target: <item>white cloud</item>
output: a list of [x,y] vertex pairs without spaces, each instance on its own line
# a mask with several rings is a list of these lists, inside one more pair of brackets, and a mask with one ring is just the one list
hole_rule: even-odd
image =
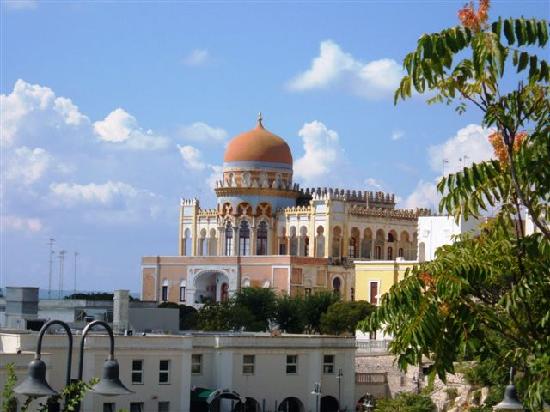
[[209,52],[205,49],[193,49],[183,60],[183,64],[190,66],[200,66],[206,64],[210,60],[210,56]]
[[441,195],[437,192],[436,185],[443,173],[443,167],[446,174],[454,173],[466,166],[489,159],[493,157],[493,150],[488,140],[488,136],[492,133],[492,130],[484,128],[479,125],[473,124],[469,124],[443,143],[439,145],[430,146],[428,149],[429,163],[432,170],[438,172],[439,176],[432,182],[420,180],[414,190],[406,199],[403,207],[412,208],[420,207],[425,208],[432,208],[437,207]]
[[298,133],[303,140],[304,155],[295,161],[294,166],[294,172],[295,176],[304,180],[306,184],[315,182],[319,183],[319,179],[326,177],[330,172],[334,173],[336,164],[343,159],[343,150],[339,143],[339,137],[337,132],[329,129],[322,123],[318,121],[314,121],[309,123],[305,123],[302,128]]
[[407,197],[403,203],[403,207],[408,209],[425,208],[431,209],[436,208],[439,201],[439,196],[437,192],[436,183],[434,182],[428,182],[420,180],[417,185],[413,192]]
[[488,140],[488,136],[494,131],[487,129],[475,124],[470,124],[459,130],[456,135],[439,145],[431,146],[428,149],[429,160],[430,166],[433,170],[442,174],[443,170],[443,163],[445,160],[445,174],[456,172],[473,163],[487,160],[493,157],[493,149]]
[[393,131],[391,136],[391,140],[395,141],[400,140],[403,136],[404,138],[405,132],[402,130],[400,130],[398,129]]
[[137,198],[139,191],[129,184],[117,181],[109,181],[103,184],[90,183],[85,185],[70,183],[54,183],[50,185],[51,192],[55,199],[68,206],[73,206],[77,204],[91,204],[110,205],[114,203],[118,200],[124,200],[130,198]]
[[43,148],[36,148],[32,149],[24,146],[8,152],[5,172],[5,176],[8,180],[27,185],[29,185],[40,179],[51,165],[53,160],[52,156]]
[[0,116],[2,120],[0,128],[1,142],[7,146],[12,146],[22,129],[42,128],[46,125],[57,127],[61,125],[76,126],[89,123],[89,119],[79,111],[78,107],[72,103],[70,99],[62,97],[56,97],[54,92],[50,88],[28,83],[20,79],[15,82],[13,91],[9,94],[0,96]]
[[289,90],[302,91],[314,89],[322,89],[332,87],[339,87],[353,94],[370,99],[375,99],[392,95],[394,90],[398,87],[400,79],[403,75],[401,67],[395,60],[386,58],[364,63],[354,58],[350,53],[344,52],[338,44],[331,40],[326,40],[320,43],[320,53],[318,57],[314,58],[310,68],[297,76],[288,83]]
[[121,108],[117,108],[106,116],[103,120],[94,122],[94,130],[97,137],[102,141],[114,143],[124,143],[125,146],[131,149],[142,150],[154,150],[168,147],[169,142],[167,138],[157,135],[150,130],[143,130],[138,124],[136,118]]
[[15,10],[20,10],[35,9],[38,5],[38,0],[5,0],[4,4],[9,8]]
[[209,142],[213,141],[220,142],[227,138],[228,134],[224,129],[216,127],[211,126],[203,122],[196,122],[188,126],[184,126],[179,129],[179,134],[185,139],[190,141],[201,142]]
[[179,152],[184,162],[184,166],[188,169],[193,170],[204,170],[207,166],[202,159],[202,154],[199,149],[189,145],[182,146],[178,145]]
[[30,218],[22,217],[14,215],[6,215],[0,217],[0,228],[2,231],[9,230],[38,233],[43,227],[41,220],[37,218]]
[[220,180],[222,180],[223,168],[222,166],[216,165],[208,165],[211,171],[210,175],[206,178],[206,183],[211,190],[212,188],[212,190],[216,188],[216,182]]
[[374,188],[376,190],[382,190],[383,188],[382,182],[381,182],[374,178],[368,178],[365,180],[365,184],[370,188]]

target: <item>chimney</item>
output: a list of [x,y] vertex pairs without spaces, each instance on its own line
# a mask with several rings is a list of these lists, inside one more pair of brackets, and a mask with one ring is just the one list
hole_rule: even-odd
[[129,328],[129,290],[115,290],[113,298],[113,328],[116,333],[122,333]]

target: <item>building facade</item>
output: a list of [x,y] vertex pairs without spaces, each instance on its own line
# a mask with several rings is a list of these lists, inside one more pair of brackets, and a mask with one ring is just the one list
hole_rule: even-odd
[[150,256],[142,258],[142,297],[147,300],[170,301],[198,306],[210,301],[221,301],[227,299],[242,287],[266,287],[293,295],[302,295],[321,290],[334,290],[345,299],[355,299],[355,275],[353,260],[359,258],[371,260],[391,260],[397,257],[415,260],[417,252],[417,216],[428,214],[427,210],[403,210],[395,208],[395,196],[386,193],[325,188],[301,188],[293,179],[293,162],[290,148],[284,140],[265,129],[260,116],[256,128],[237,136],[230,141],[225,152],[222,178],[216,185],[217,205],[215,209],[201,209],[198,199],[182,199],[180,208],[178,256]]
[[[355,340],[351,338],[324,336],[292,335],[271,336],[267,334],[226,334],[115,336],[115,356],[120,366],[120,379],[134,394],[116,397],[104,397],[88,392],[82,404],[82,412],[118,411],[122,409],[131,412],[183,412],[204,410],[205,397],[202,406],[192,403],[197,394],[210,394],[217,390],[224,390],[247,399],[247,411],[282,411],[292,410],[303,412],[316,410],[316,396],[311,394],[316,382],[321,384],[320,411],[335,411],[339,400],[340,409],[352,410],[356,404],[355,379]],[[0,333],[0,388],[4,384],[6,377],[6,364],[14,363],[19,383],[26,377],[28,362],[32,361],[38,334],[24,331]],[[47,380],[54,389],[59,390],[64,386],[67,350],[67,337],[63,334],[46,335],[43,341],[41,358],[47,363]],[[95,333],[87,336],[85,343],[84,368],[84,380],[100,377],[109,348],[109,338],[105,335]],[[75,335],[72,371],[73,378],[78,370],[78,350],[81,338]],[[220,405],[220,412],[231,411],[231,401]],[[36,411],[39,401],[34,401],[29,411]]]

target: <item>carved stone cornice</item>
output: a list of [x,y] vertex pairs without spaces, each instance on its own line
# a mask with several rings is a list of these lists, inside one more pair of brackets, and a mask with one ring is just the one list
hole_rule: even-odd
[[267,188],[225,187],[219,187],[215,189],[216,197],[229,197],[245,195],[255,195],[262,196],[277,197],[298,198],[302,193],[298,190],[293,190],[279,189]]

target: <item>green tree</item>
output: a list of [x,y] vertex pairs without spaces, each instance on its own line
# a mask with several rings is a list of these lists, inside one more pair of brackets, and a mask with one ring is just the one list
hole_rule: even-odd
[[246,330],[253,331],[265,331],[269,329],[269,323],[274,317],[276,309],[276,296],[273,290],[266,288],[250,288],[244,288],[237,292],[234,298],[234,302],[235,306],[248,310],[253,317],[252,321],[245,325]]
[[435,412],[437,409],[435,404],[431,400],[429,396],[407,392],[403,392],[396,395],[395,399],[381,400],[377,401],[375,411],[386,412]]
[[291,297],[285,294],[277,297],[276,302],[276,307],[273,321],[278,325],[280,330],[289,333],[303,333],[305,321],[304,319],[303,310],[304,303],[302,297]]
[[358,323],[371,314],[375,307],[366,301],[338,301],[329,306],[327,311],[321,315],[320,329],[322,333],[338,335],[342,334],[355,335]]
[[313,333],[321,333],[321,315],[326,312],[331,305],[339,300],[339,296],[331,292],[317,292],[317,293],[306,296],[303,302],[303,313],[306,331]]
[[7,363],[6,366],[6,380],[2,392],[2,412],[17,412],[17,400],[15,394],[13,390],[17,382],[17,377],[15,373],[15,368],[13,363]]
[[[443,178],[437,185],[442,197],[439,207],[457,218],[477,216],[491,206],[499,205],[496,219],[488,224],[478,238],[463,236],[455,244],[438,249],[436,259],[410,272],[382,298],[381,305],[368,322],[361,324],[364,329],[383,327],[395,337],[389,348],[398,356],[399,366],[416,365],[426,356],[434,362],[433,371],[444,380],[446,372],[454,372],[454,362],[460,358],[478,360],[492,359],[501,370],[513,365],[519,369],[516,382],[528,406],[540,410],[542,399],[550,399],[550,284],[550,230],[548,224],[550,193],[550,131],[548,89],[549,71],[547,61],[535,52],[548,42],[548,22],[543,20],[516,18],[499,19],[487,25],[488,0],[483,0],[477,13],[470,4],[458,13],[463,24],[435,33],[421,35],[415,50],[403,59],[406,73],[395,96],[396,101],[411,96],[413,90],[419,93],[431,92],[430,102],[457,103],[458,112],[475,107],[482,112],[481,124],[495,129],[490,138],[497,159],[478,163]],[[522,214],[524,208],[540,233],[526,234]],[[503,74],[515,71],[505,79]]]
[[254,323],[254,317],[246,307],[236,305],[234,300],[224,302],[207,304],[198,311],[197,318],[197,325],[200,330],[211,331],[222,331],[241,330],[246,328],[246,326]]

